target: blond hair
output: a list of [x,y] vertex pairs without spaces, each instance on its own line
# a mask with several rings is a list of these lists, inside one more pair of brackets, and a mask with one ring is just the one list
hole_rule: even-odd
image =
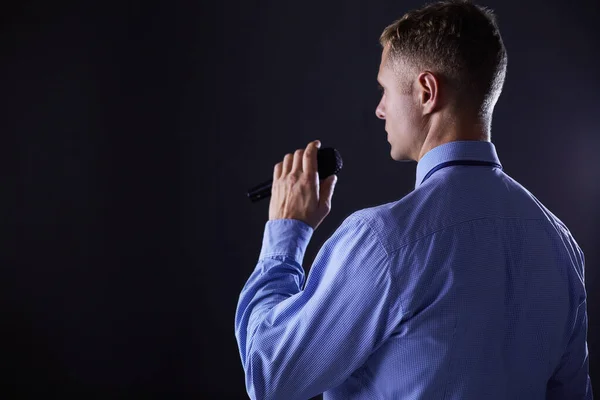
[[397,72],[399,64],[405,63],[421,71],[428,70],[432,72],[445,84],[453,88],[456,102],[473,106],[478,115],[487,116],[491,113],[502,89],[506,73],[507,57],[506,50],[498,28],[496,18],[492,10],[472,3],[466,0],[447,0],[427,4],[421,8],[410,11],[384,29],[379,39],[382,48],[389,44],[388,63]]

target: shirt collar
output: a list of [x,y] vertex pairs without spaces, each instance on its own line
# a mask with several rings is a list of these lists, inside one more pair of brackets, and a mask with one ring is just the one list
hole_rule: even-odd
[[424,155],[417,164],[415,189],[420,186],[424,178],[431,169],[442,163],[455,160],[474,160],[495,162],[501,165],[498,157],[496,151],[494,144],[488,141],[470,140],[465,141],[456,141],[448,142],[433,148]]

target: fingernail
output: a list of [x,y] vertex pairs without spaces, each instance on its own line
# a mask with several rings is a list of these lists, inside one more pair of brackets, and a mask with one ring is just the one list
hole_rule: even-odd
[[318,140],[315,141],[317,148],[320,148],[321,146],[321,142]]

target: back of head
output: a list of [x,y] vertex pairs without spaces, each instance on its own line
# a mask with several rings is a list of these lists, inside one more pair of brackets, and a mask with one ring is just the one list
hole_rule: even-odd
[[399,62],[404,62],[419,71],[428,70],[435,74],[446,87],[456,105],[476,113],[477,117],[489,123],[493,109],[501,92],[506,73],[507,57],[506,50],[497,25],[496,18],[492,10],[472,3],[466,0],[447,0],[428,4],[418,9],[410,11],[387,27],[381,35],[380,42],[382,46],[390,45],[388,61],[390,67],[396,71]]

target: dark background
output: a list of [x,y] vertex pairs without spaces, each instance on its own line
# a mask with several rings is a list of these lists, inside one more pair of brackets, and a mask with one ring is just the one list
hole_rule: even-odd
[[[45,397],[40,393],[81,394],[88,398],[190,398],[208,394],[215,398],[246,398],[243,370],[234,334],[234,313],[240,291],[255,266],[268,213],[268,200],[252,205],[246,197],[246,189],[271,177],[273,165],[314,138],[341,151],[345,164],[336,186],[332,212],[314,234],[304,261],[307,271],[320,247],[347,215],[357,210],[401,198],[414,188],[416,162],[398,163],[391,159],[383,123],[374,116],[379,97],[375,81],[382,52],[377,41],[382,29],[409,9],[422,5],[421,1],[199,2],[170,0],[161,2],[4,2],[0,9],[1,44],[0,78],[2,150],[3,258],[0,278],[2,398]],[[590,371],[595,389],[600,391],[600,242],[600,130],[598,120],[600,109],[600,7],[598,1],[494,1],[480,3],[495,9],[508,53],[508,76],[494,114],[492,137],[505,172],[523,184],[568,226],[585,253],[588,300]]]

